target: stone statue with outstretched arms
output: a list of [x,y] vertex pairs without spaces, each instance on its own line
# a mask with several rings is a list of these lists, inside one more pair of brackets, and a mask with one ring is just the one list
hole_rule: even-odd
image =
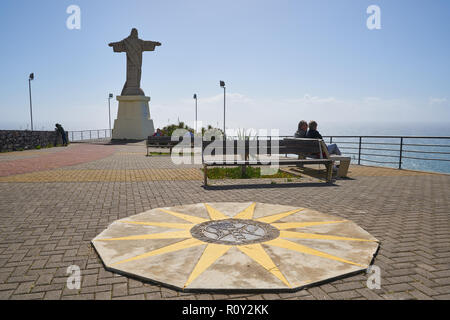
[[145,96],[144,91],[140,87],[142,68],[142,53],[145,51],[154,51],[156,46],[160,46],[161,42],[145,41],[138,38],[138,33],[137,29],[133,28],[129,37],[126,38],[119,42],[109,43],[109,47],[113,47],[114,52],[126,52],[127,56],[127,78],[121,94],[123,96],[138,95]]

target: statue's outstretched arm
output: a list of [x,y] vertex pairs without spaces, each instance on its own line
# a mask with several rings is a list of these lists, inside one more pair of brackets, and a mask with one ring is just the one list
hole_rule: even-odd
[[119,42],[115,42],[109,43],[110,48],[111,47],[113,47],[114,52],[125,52],[126,50],[124,45],[124,41],[123,40]]
[[142,47],[143,51],[154,51],[155,47],[157,46],[161,46],[161,44],[160,42],[150,41],[142,41]]

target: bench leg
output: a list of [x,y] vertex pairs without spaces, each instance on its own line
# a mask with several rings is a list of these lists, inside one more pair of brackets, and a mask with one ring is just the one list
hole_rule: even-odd
[[326,181],[327,183],[331,183],[332,181],[333,166],[333,162],[331,162],[326,164],[327,171],[326,175],[327,173]]
[[208,166],[204,165],[204,186],[207,186],[207,167]]
[[347,175],[350,163],[350,160],[343,160],[345,161],[340,161],[340,163],[339,168],[337,173],[337,177],[347,177]]

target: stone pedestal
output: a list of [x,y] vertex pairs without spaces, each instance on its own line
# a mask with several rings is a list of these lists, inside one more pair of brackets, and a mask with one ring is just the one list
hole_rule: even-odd
[[153,122],[150,118],[149,105],[150,97],[135,95],[137,96],[118,96],[116,97],[119,102],[118,113],[117,119],[114,122],[114,127],[112,135],[112,139],[119,139],[142,140],[155,133]]

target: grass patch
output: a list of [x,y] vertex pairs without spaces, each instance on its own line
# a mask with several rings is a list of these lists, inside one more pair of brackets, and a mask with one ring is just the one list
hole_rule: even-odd
[[162,155],[166,156],[171,154],[170,153],[160,152],[151,152],[147,155],[152,156],[157,156]]
[[241,167],[216,167],[208,168],[207,175],[209,179],[244,179],[267,178],[287,178],[290,182],[293,179],[299,179],[299,177],[280,170],[276,173],[272,175],[261,175],[261,168],[248,166],[244,175]]

